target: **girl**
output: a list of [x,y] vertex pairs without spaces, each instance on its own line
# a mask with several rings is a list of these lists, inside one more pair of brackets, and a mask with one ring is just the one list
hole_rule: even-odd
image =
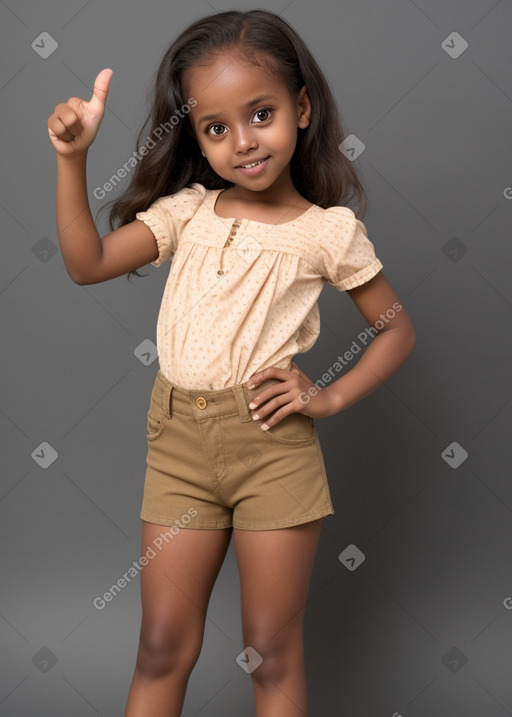
[[[181,714],[187,683],[201,650],[208,602],[232,534],[240,573],[244,649],[235,659],[252,677],[257,717],[302,717],[308,714],[302,631],[309,584],[323,518],[334,513],[314,419],[335,415],[371,393],[397,371],[413,350],[415,337],[410,318],[386,278],[360,217],[365,213],[365,195],[352,164],[339,149],[343,136],[335,102],[324,76],[303,41],[280,16],[263,10],[222,12],[198,20],[180,34],[167,51],[158,70],[151,112],[151,130],[129,163],[116,176],[132,175],[129,187],[111,207],[110,233],[100,239],[87,202],[86,157],[103,117],[112,69],[98,73],[90,102],[75,98],[57,106],[48,121],[49,136],[57,154],[57,224],[63,258],[70,277],[80,285],[101,282],[173,258],[157,322],[159,365],[147,412],[147,467],[142,508],[142,554],[149,557],[141,574],[142,616],[139,649],[124,717],[176,717]],[[336,379],[342,365],[333,363],[324,386],[314,385],[291,359],[314,345],[321,325],[316,301],[326,281],[349,294],[376,337],[355,366]],[[345,203],[355,197],[359,204],[358,216]]]

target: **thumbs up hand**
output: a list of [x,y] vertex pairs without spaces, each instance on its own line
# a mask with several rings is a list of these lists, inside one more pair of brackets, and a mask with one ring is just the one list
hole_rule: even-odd
[[97,75],[94,85],[93,95],[89,102],[76,97],[70,97],[66,103],[57,104],[53,113],[48,119],[48,133],[55,150],[60,155],[66,157],[73,157],[81,154],[85,154],[95,138],[104,115],[109,86],[113,73],[112,69],[104,69]]

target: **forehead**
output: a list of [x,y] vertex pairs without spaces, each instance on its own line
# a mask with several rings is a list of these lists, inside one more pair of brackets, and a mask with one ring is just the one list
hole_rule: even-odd
[[248,101],[259,95],[274,95],[281,101],[290,101],[290,94],[287,86],[279,77],[268,71],[265,67],[252,64],[245,58],[236,53],[227,53],[211,58],[207,64],[196,65],[186,71],[184,78],[187,88],[187,96],[195,99],[197,103],[189,112],[196,121],[206,114],[218,114],[225,113],[238,109],[242,110]]

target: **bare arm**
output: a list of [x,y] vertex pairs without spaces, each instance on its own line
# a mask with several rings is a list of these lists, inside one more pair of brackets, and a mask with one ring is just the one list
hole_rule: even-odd
[[107,69],[100,72],[95,81],[93,96],[89,102],[73,97],[55,107],[55,112],[48,118],[48,130],[50,139],[56,151],[57,163],[57,189],[56,204],[58,236],[65,265],[72,280],[79,284],[90,284],[104,281],[136,269],[158,258],[158,248],[153,233],[143,222],[136,220],[100,238],[90,210],[87,193],[86,170],[87,152],[97,133],[104,114],[112,70]]
[[58,234],[62,255],[67,271],[74,282],[81,285],[98,283],[111,279],[139,268],[156,259],[158,255],[158,248],[152,231],[140,220],[136,220],[100,238],[90,210],[87,193],[86,174],[86,154],[67,158],[57,154],[57,190],[56,205]]
[[269,378],[275,378],[281,381],[264,389],[259,393],[251,397],[250,410],[254,409],[253,418],[264,419],[269,429],[295,410],[313,417],[327,417],[344,410],[381,386],[399,369],[413,351],[415,344],[415,332],[410,318],[392,287],[381,272],[366,283],[347,292],[371,327],[375,327],[378,332],[356,365],[331,385],[318,389],[303,371],[293,362],[290,370],[270,366],[252,375],[248,381],[255,386]]
[[101,241],[91,214],[87,193],[86,182],[86,170],[87,152],[78,156],[66,157],[57,154],[57,175],[56,208],[57,228],[59,241],[64,262],[70,277],[77,283],[83,283],[80,278],[86,275],[87,271],[99,263],[102,252]]
[[402,303],[381,271],[374,278],[362,285],[347,292],[371,327],[384,325],[373,339],[356,365],[328,388],[329,395],[334,398],[335,413],[345,409],[377,389],[391,377],[409,357],[415,346],[415,332],[411,320]]

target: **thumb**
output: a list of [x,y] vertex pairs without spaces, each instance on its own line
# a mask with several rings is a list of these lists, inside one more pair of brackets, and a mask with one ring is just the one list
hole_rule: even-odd
[[290,371],[299,375],[303,377],[308,378],[307,377],[297,364],[293,361],[292,360],[290,368]]
[[113,74],[113,70],[108,68],[109,69],[104,69],[97,75],[94,86],[93,93],[90,103],[97,109],[103,110],[107,97],[109,89],[109,84]]

